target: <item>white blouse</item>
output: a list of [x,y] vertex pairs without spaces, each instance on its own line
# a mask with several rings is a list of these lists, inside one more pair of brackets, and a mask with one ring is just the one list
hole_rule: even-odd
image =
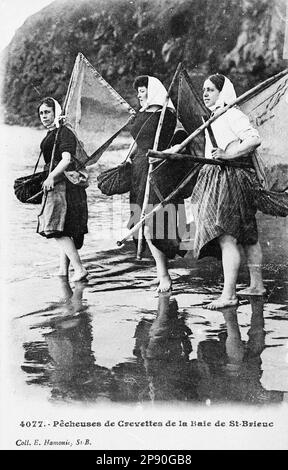
[[[211,127],[217,143],[218,148],[225,150],[231,142],[241,142],[248,137],[259,137],[259,133],[251,124],[248,117],[239,108],[233,107],[228,110],[211,124]],[[212,158],[211,152],[213,147],[209,137],[207,129],[205,131],[205,158]]]

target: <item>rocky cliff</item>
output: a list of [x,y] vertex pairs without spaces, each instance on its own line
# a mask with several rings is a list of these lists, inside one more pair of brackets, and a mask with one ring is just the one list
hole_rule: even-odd
[[28,18],[22,27],[17,31],[6,52],[6,63],[3,88],[3,98],[6,122],[11,124],[34,125],[37,121],[36,107],[40,97],[52,95],[61,101],[65,95],[72,68],[78,51],[82,52],[92,64],[131,104],[135,104],[131,94],[131,82],[137,74],[154,74],[168,84],[180,60],[195,79],[197,87],[206,73],[220,71],[229,75],[235,82],[238,93],[243,91],[257,82],[285,68],[286,64],[282,58],[286,15],[285,0],[57,0],[36,14]]

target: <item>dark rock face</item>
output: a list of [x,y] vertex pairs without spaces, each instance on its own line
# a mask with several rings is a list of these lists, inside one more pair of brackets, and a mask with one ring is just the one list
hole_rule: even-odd
[[30,17],[16,33],[7,50],[3,95],[6,122],[12,124],[33,125],[37,123],[37,104],[40,97],[51,95],[63,102],[73,65],[78,52],[82,52],[92,64],[132,105],[136,105],[132,88],[133,79],[140,74],[154,74],[168,85],[180,60],[195,79],[198,87],[206,74],[218,71],[229,75],[235,83],[238,93],[284,68],[286,64],[282,58],[286,13],[284,0],[57,0],[36,14]]

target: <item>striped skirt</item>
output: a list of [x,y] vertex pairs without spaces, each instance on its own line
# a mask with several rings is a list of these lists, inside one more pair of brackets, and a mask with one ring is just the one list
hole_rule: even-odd
[[254,193],[254,172],[244,169],[232,168],[216,166],[204,165],[199,174],[198,179],[191,197],[191,201],[192,209],[196,224],[196,231],[194,243],[194,254],[196,258],[202,258],[206,256],[211,256],[221,259],[221,251],[218,239],[221,235],[227,234],[233,236],[240,244],[244,245],[255,244],[258,240],[258,233],[255,215],[257,210]]

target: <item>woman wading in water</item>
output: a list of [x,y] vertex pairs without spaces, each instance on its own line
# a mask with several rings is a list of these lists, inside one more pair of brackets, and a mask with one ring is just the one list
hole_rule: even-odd
[[[129,129],[135,141],[135,147],[131,156],[132,166],[132,187],[130,193],[130,200],[131,216],[128,227],[132,228],[139,220],[143,204],[149,165],[149,160],[146,154],[148,150],[153,148],[155,137],[162,108],[166,100],[167,92],[164,86],[157,78],[148,76],[138,76],[134,82],[134,87],[137,91],[137,95],[140,105],[140,110],[136,115]],[[171,290],[171,279],[168,271],[167,258],[174,258],[176,254],[184,255],[179,246],[180,242],[177,229],[177,210],[182,201],[179,197],[172,201],[166,209],[166,213],[163,218],[163,213],[149,221],[144,227],[144,237],[156,262],[157,274],[159,282],[158,291],[165,292]],[[155,173],[155,180],[163,197],[169,194],[183,177],[183,168],[179,172],[179,166],[169,162]],[[165,113],[158,146],[158,150],[166,149],[170,145],[176,125],[176,112],[170,99]],[[159,203],[159,199],[153,188],[150,186],[149,197],[149,204],[150,208]],[[157,162],[153,168],[157,167]]]
[[60,253],[60,262],[58,275],[68,276],[70,262],[74,270],[72,281],[80,281],[86,278],[88,273],[81,261],[78,251],[83,246],[84,234],[88,232],[87,227],[88,214],[86,193],[85,188],[71,183],[65,176],[64,170],[74,170],[72,160],[76,152],[76,138],[72,131],[64,125],[60,125],[59,120],[62,112],[59,102],[49,97],[42,100],[38,108],[38,112],[41,122],[48,131],[40,146],[44,157],[46,170],[50,169],[51,159],[53,158],[51,171],[43,184],[44,195],[43,196],[41,212],[38,218],[37,232],[47,238],[54,238],[58,245]]
[[[196,185],[192,194],[191,201],[196,223],[196,232],[194,244],[194,253],[197,258],[211,256],[222,259],[224,278],[224,286],[220,297],[205,307],[214,310],[230,306],[237,305],[236,284],[241,260],[239,246],[243,245],[250,274],[250,286],[239,293],[249,295],[262,295],[266,292],[263,284],[261,267],[262,259],[262,253],[258,238],[258,233],[255,215],[257,210],[254,198],[253,182],[255,175],[252,165],[251,154],[260,144],[260,138],[257,130],[252,127],[247,116],[236,107],[232,107],[213,122],[211,126],[217,146],[211,142],[211,133],[206,131],[205,157],[210,158],[250,163],[251,168],[241,168],[204,165],[199,174]],[[210,76],[205,82],[203,88],[203,99],[206,106],[213,113],[236,100],[236,95],[233,85],[229,79],[220,74]]]

